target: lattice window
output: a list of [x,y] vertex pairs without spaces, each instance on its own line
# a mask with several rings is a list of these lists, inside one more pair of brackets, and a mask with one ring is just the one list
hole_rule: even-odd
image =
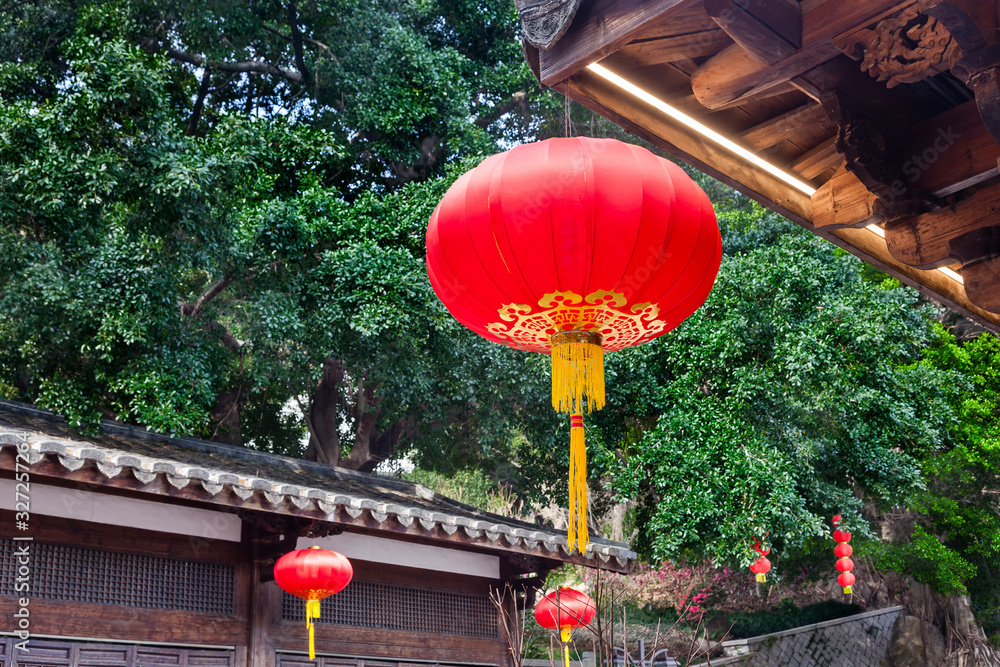
[[28,544],[30,551],[30,597],[99,604],[189,611],[225,615],[233,615],[235,569],[232,565],[203,563],[31,542],[17,542],[0,538],[0,595],[15,596],[16,560],[16,545]]
[[[324,600],[319,622],[340,625],[438,633],[471,637],[495,638],[498,634],[497,612],[487,597],[356,581],[352,581],[344,590]],[[282,600],[282,617],[287,620],[304,621],[304,601],[284,592]]]

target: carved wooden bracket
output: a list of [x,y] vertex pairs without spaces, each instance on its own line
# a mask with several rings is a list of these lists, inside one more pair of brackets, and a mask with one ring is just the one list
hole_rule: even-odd
[[913,83],[950,69],[962,55],[958,44],[944,24],[933,16],[919,12],[916,5],[912,5],[895,15],[884,19],[871,28],[865,28],[837,40],[836,46],[848,56],[861,62],[861,68],[891,89],[901,83]]
[[524,40],[534,47],[545,50],[550,48],[565,34],[578,10],[581,0],[514,0],[519,12]]
[[974,93],[982,119],[993,140],[1000,145],[1000,90],[998,70],[1000,66],[1000,45],[990,42],[985,35],[992,32],[988,27],[984,30],[963,9],[952,2],[941,2],[925,8],[925,13],[934,17],[947,29],[960,49],[960,58],[952,65],[952,73],[966,84]]
[[887,221],[904,214],[910,214],[933,207],[933,203],[921,193],[914,191],[903,173],[900,157],[903,151],[904,138],[887,126],[875,120],[861,111],[857,104],[839,92],[826,97],[823,105],[829,117],[838,124],[836,148],[846,161],[846,169],[857,177],[866,188],[880,200],[876,209]]

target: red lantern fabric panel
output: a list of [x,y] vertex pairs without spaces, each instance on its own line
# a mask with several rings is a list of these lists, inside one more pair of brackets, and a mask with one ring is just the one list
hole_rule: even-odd
[[560,331],[577,330],[601,333],[605,352],[643,343],[674,328],[706,300],[721,262],[721,240],[712,207],[706,195],[680,168],[642,148],[611,140],[572,138],[527,144],[489,158],[456,181],[434,211],[427,232],[427,269],[434,289],[454,317],[467,327],[493,341],[524,349],[549,352],[549,336]]
[[274,570],[275,580],[279,587],[295,596],[308,600],[321,600],[340,591],[349,584],[353,576],[353,569],[348,559],[338,552],[316,548],[292,551],[282,556],[275,565]]

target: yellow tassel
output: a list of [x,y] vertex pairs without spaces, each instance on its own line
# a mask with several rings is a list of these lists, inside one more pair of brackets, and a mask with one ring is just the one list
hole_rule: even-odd
[[586,398],[586,410],[590,412],[602,409],[605,402],[603,355],[600,335],[581,331],[572,331],[553,335],[551,340],[552,374],[552,405],[557,412],[580,413],[584,412],[584,399]]
[[569,515],[568,538],[570,550],[574,550],[574,543],[580,554],[585,553],[589,539],[587,523],[587,503],[588,499],[586,451],[582,415],[574,414],[570,416],[571,428],[571,439],[569,493]]
[[319,619],[321,611],[319,600],[310,599],[306,603],[306,617],[309,639],[309,659],[314,661],[315,657],[314,623],[314,619]]
[[852,586],[846,586],[848,587],[844,587],[844,594],[847,595],[852,594]]
[[762,573],[758,573],[757,575],[756,573],[756,578],[757,582],[763,583],[766,582],[766,574]]

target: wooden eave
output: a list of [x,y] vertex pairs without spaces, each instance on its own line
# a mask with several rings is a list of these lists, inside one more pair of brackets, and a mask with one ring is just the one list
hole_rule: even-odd
[[[971,0],[583,0],[564,33],[548,50],[533,47],[526,27],[525,54],[539,81],[589,108],[937,300],[1000,334],[1000,199],[1000,44],[995,42],[1000,2]],[[586,68],[595,62],[708,126],[816,190],[808,194],[716,144]],[[540,3],[532,3],[537,21]]]
[[31,467],[33,481],[40,484],[44,478],[85,484],[111,492],[145,495],[163,502],[194,503],[297,518],[369,534],[388,534],[402,540],[454,547],[509,557],[575,564],[623,573],[629,570],[638,557],[624,544],[594,538],[584,555],[569,549],[566,532],[491,514],[441,496],[421,485],[205,441],[166,438],[126,425],[105,421],[100,435],[80,436],[54,415],[19,403],[0,400],[0,470],[14,471],[17,443],[27,443],[25,455]]

